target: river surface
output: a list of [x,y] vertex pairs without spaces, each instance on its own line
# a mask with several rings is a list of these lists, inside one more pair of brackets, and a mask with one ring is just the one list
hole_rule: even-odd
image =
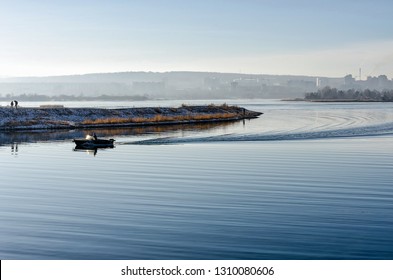
[[[61,103],[69,107],[103,107],[108,108],[158,106],[179,106],[183,103],[190,104],[228,103],[265,113],[257,119],[217,124],[169,126],[94,130],[99,136],[117,139],[115,149],[75,150],[71,139],[91,134],[91,130],[16,132],[0,132],[0,259],[393,259],[393,103],[321,103],[287,102],[275,100],[222,100],[217,101],[161,101],[117,103],[100,102],[86,103],[75,102]],[[21,106],[38,106],[38,103],[21,104]]]

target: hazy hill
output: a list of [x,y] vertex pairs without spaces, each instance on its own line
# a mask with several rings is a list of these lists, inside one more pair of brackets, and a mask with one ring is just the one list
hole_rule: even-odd
[[[0,79],[0,95],[4,97],[25,94],[64,95],[83,95],[87,96],[108,95],[144,95],[154,98],[183,98],[187,99],[206,98],[276,98],[302,96],[306,92],[316,89],[316,83],[317,77],[281,75],[264,75],[233,73],[195,72],[185,72],[128,72],[57,76],[39,77],[16,77]],[[343,83],[343,78],[319,78],[325,85],[336,86]]]

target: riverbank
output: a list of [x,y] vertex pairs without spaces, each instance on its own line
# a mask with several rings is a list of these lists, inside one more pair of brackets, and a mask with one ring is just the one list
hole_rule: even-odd
[[173,107],[153,107],[112,109],[92,108],[41,107],[30,108],[24,107],[17,108],[5,107],[0,107],[0,130],[26,130],[49,129],[57,129],[117,127],[143,126],[192,123],[229,121],[252,118],[256,118],[263,113],[248,110],[244,108],[236,106],[230,106],[226,104],[220,105],[189,106],[185,105],[177,108]]

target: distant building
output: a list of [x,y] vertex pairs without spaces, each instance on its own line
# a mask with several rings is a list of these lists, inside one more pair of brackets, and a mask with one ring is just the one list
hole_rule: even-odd
[[348,87],[349,87],[355,84],[355,80],[351,74],[347,75],[344,78],[344,85]]
[[386,75],[381,75],[377,77],[369,76],[368,76],[366,80],[356,80],[351,76],[353,75],[346,75],[344,78],[344,83],[343,88],[346,89],[359,89],[382,90],[386,90],[393,89],[393,81],[388,79]]
[[231,88],[233,89],[252,90],[261,90],[263,86],[259,79],[245,78],[241,78],[239,79],[235,79],[231,84]]
[[378,77],[378,87],[381,89],[387,89],[392,88],[392,81],[389,81],[386,75],[381,75],[379,76]]
[[322,86],[321,80],[318,76],[316,79],[316,84],[315,84],[317,88],[323,87]]
[[365,80],[362,84],[364,88],[375,89],[377,89],[379,86],[379,82],[377,77],[368,76],[366,82]]

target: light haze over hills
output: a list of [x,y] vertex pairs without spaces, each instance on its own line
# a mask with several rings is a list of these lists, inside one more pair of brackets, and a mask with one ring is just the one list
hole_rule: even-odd
[[352,88],[371,88],[381,90],[393,88],[393,81],[384,76],[370,77],[366,80],[359,81],[350,75],[340,78],[285,75],[264,75],[233,73],[203,72],[120,72],[118,73],[100,73],[80,75],[75,75],[40,77],[20,77],[0,79],[0,96],[7,98],[18,95],[40,95],[57,96],[61,95],[84,96],[138,96],[145,99],[203,99],[226,98],[273,98],[302,97],[307,92],[311,92],[327,86],[345,89]]

